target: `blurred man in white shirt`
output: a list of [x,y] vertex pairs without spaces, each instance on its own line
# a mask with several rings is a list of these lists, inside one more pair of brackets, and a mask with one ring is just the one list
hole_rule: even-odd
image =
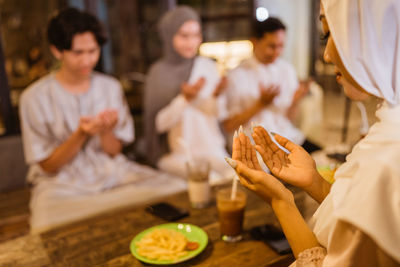
[[226,91],[227,96],[229,117],[224,123],[224,128],[230,134],[242,124],[247,132],[251,122],[261,125],[271,132],[277,133],[304,147],[309,153],[319,149],[318,146],[308,141],[298,128],[294,126],[290,118],[296,108],[299,101],[307,92],[307,88],[299,85],[295,70],[291,64],[280,58],[283,51],[286,39],[286,27],[279,19],[271,17],[263,22],[255,22],[253,28],[253,32],[251,40],[253,44],[253,56],[246,60],[228,74],[228,87]]

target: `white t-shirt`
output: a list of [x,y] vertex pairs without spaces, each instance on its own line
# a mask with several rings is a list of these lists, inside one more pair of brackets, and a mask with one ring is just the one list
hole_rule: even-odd
[[278,59],[274,62],[268,65],[262,64],[253,57],[245,60],[236,68],[228,74],[228,87],[226,92],[228,112],[230,117],[234,116],[253,106],[260,97],[259,87],[261,83],[263,86],[276,85],[280,86],[280,94],[274,99],[272,103],[265,108],[260,112],[252,117],[245,126],[245,130],[250,128],[250,122],[255,122],[270,131],[281,135],[300,145],[304,142],[305,138],[303,134],[296,128],[286,116],[287,110],[291,105],[294,94],[298,87],[298,82],[294,68],[288,63],[282,59]]
[[84,116],[95,116],[103,110],[112,108],[117,110],[119,119],[114,131],[115,136],[124,143],[131,143],[134,139],[134,130],[133,121],[124,98],[123,92],[119,82],[115,79],[100,73],[92,73],[90,90],[81,94],[75,94],[65,90],[55,78],[55,74],[51,73],[38,81],[25,90],[21,97],[20,113],[24,150],[26,161],[30,166],[27,180],[37,185],[42,179],[55,183],[73,186],[80,190],[97,192],[110,188],[126,179],[135,180],[137,175],[133,173],[137,165],[132,165],[122,154],[112,158],[102,150],[99,136],[94,136],[87,141],[80,152],[56,174],[50,174],[43,171],[37,163],[49,157],[55,149],[69,138],[78,127],[80,118]]

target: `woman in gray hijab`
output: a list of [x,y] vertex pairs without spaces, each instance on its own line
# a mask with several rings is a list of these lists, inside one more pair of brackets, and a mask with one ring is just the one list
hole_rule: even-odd
[[218,121],[222,120],[226,115],[225,100],[220,94],[223,87],[214,61],[197,55],[198,48],[202,40],[200,21],[199,17],[194,10],[186,6],[180,6],[164,14],[159,23],[159,31],[163,45],[164,54],[162,58],[152,65],[146,79],[145,90],[145,132],[147,144],[148,158],[149,162],[167,172],[186,177],[186,171],[185,164],[188,160],[188,153],[195,159],[206,159],[210,163],[212,178],[219,181],[223,178],[228,179],[232,177],[233,173],[224,163],[225,149],[225,140],[219,129]]

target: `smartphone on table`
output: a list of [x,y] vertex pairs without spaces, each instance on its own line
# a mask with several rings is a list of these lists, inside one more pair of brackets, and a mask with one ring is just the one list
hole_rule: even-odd
[[280,255],[291,253],[291,249],[289,244],[283,232],[278,228],[277,227],[270,224],[265,224],[267,225],[258,226],[251,229],[250,232],[251,235],[254,239],[263,241],[279,254],[282,254]]
[[185,217],[189,215],[188,211],[177,207],[171,204],[164,202],[160,202],[146,207],[146,211],[158,217],[168,221],[174,221]]

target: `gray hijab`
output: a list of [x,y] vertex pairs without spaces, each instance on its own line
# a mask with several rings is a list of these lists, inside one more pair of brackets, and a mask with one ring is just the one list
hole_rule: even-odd
[[145,134],[147,149],[148,161],[154,166],[162,155],[168,152],[168,147],[166,134],[161,135],[156,132],[155,123],[155,118],[159,110],[160,110],[170,103],[172,99],[180,93],[180,87],[182,83],[188,81],[193,66],[194,58],[190,59],[186,59],[180,56],[173,47],[173,37],[184,23],[190,20],[200,21],[198,14],[191,8],[186,6],[181,6],[169,11],[162,16],[158,26],[159,33],[162,41],[164,56],[151,66],[146,79],[144,90],[144,106]]

